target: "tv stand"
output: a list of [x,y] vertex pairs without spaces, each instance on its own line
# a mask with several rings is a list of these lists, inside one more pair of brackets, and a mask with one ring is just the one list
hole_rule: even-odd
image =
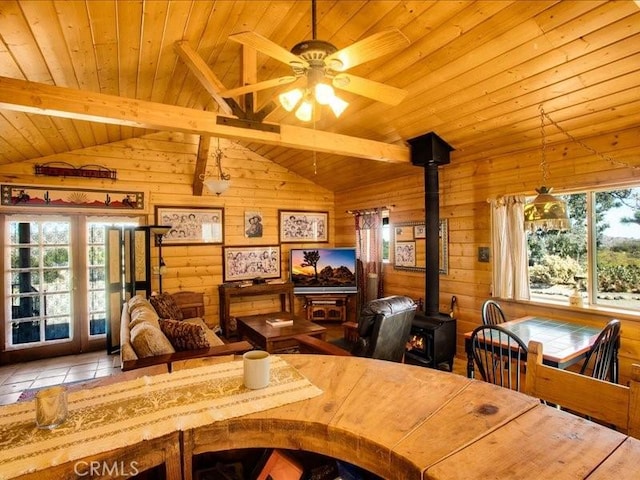
[[348,317],[348,312],[347,310],[349,298],[349,294],[319,294],[315,295],[305,295],[305,302],[304,306],[307,314],[306,316],[308,321],[335,321],[346,322]]

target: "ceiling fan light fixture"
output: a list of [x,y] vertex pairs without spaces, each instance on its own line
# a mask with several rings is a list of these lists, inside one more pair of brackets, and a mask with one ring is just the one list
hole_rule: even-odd
[[279,95],[279,100],[282,106],[285,110],[289,112],[293,111],[303,97],[303,91],[298,88],[288,91],[283,93]]
[[310,99],[305,99],[296,110],[295,115],[298,119],[304,122],[308,122],[312,120],[313,114],[313,103]]
[[336,117],[339,118],[340,116],[349,105],[348,102],[334,95],[334,96],[329,104],[330,107]]

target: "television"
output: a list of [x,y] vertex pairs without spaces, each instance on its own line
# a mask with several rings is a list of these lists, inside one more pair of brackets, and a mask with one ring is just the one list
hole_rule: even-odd
[[295,294],[349,293],[357,293],[356,268],[356,248],[302,248],[290,250],[290,280],[293,284]]

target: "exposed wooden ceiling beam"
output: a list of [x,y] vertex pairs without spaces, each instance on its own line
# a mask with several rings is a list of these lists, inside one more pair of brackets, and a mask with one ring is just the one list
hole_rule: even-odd
[[8,110],[66,118],[168,131],[178,131],[203,135],[217,136],[311,151],[362,158],[393,163],[410,163],[410,147],[289,125],[281,124],[279,133],[217,124],[218,118],[225,118],[214,113],[188,108],[48,85],[0,76],[0,107]]
[[206,63],[192,48],[186,41],[175,42],[174,46],[177,53],[191,71],[219,106],[222,112],[228,115],[232,115],[232,110],[228,103],[219,94],[220,91],[225,90],[225,87],[215,74],[211,70]]
[[211,137],[202,135],[199,142],[195,169],[193,183],[193,196],[202,196],[203,190],[203,180],[208,164],[210,147]]

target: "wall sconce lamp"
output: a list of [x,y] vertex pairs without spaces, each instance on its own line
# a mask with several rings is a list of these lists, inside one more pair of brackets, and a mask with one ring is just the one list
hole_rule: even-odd
[[219,145],[220,141],[218,137],[218,145],[214,153],[214,157],[216,162],[216,166],[218,173],[216,178],[205,178],[202,174],[203,183],[208,190],[218,196],[225,192],[230,186],[230,174],[222,172],[221,161],[223,154]]

